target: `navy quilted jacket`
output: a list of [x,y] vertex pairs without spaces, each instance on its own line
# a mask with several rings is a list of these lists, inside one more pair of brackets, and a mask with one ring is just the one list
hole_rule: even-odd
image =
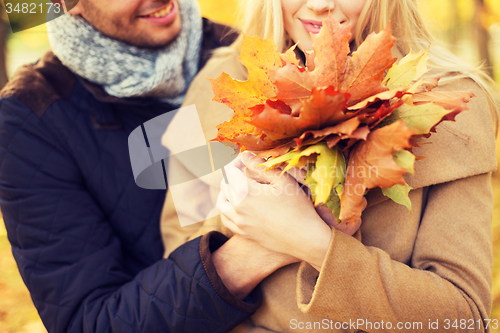
[[[128,151],[128,137],[131,131],[150,119],[171,110],[172,106],[139,99],[118,99],[105,94],[102,90],[70,72],[51,52],[36,64],[22,67],[0,94],[0,203],[13,253],[24,281],[47,329],[53,332],[226,332],[251,315],[260,306],[260,297],[257,289],[243,303],[226,291],[211,263],[210,253],[226,241],[221,234],[210,234],[183,245],[167,259],[162,259],[163,249],[159,224],[165,191],[140,189],[134,182]],[[218,38],[219,27],[205,20],[204,56],[202,62],[206,60],[209,50],[225,42]]]

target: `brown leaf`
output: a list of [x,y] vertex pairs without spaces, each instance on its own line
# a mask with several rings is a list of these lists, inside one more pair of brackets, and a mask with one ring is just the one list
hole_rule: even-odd
[[418,105],[426,103],[432,102],[443,107],[448,110],[462,111],[468,109],[467,104],[475,96],[472,92],[468,91],[431,91],[427,92],[419,93],[413,95],[412,100],[414,105]]
[[305,50],[304,53],[306,60],[306,67],[309,72],[311,72],[315,70],[315,64],[314,62],[316,55],[313,50]]
[[[413,95],[412,99],[415,106],[430,103],[441,106],[446,110],[452,111],[442,117],[441,120],[432,127],[429,133],[434,133],[436,132],[436,128],[442,121],[455,121],[455,117],[461,112],[469,109],[467,105],[475,95],[469,91],[430,91]],[[429,134],[425,136],[427,137],[431,136]]]
[[305,71],[305,68],[300,68],[293,64],[286,64],[285,66],[277,70],[273,75],[273,82],[277,88],[277,92],[276,99],[283,101],[292,108],[292,113],[298,113],[302,105],[300,101],[302,99],[309,98],[314,85],[308,72]]
[[371,128],[372,128],[378,125],[386,118],[391,115],[394,110],[398,108],[404,104],[403,100],[396,99],[392,102],[387,101],[381,105],[379,109],[372,113],[360,115],[360,118],[363,118],[365,123]]
[[431,77],[423,79],[420,80],[413,84],[407,91],[408,93],[415,94],[430,91],[437,87],[440,79],[441,77],[437,76],[435,77]]
[[359,127],[360,123],[358,118],[354,117],[337,125],[325,128],[320,130],[308,131],[304,132],[300,137],[295,139],[299,147],[302,145],[303,141],[310,138],[317,139],[322,139],[326,137],[334,134],[340,138],[343,135],[350,135]]
[[375,130],[369,134],[366,141],[361,141],[358,145],[354,147],[350,155],[344,189],[342,194],[340,220],[353,224],[361,217],[362,205],[362,201],[366,190],[377,187],[385,188],[389,188],[396,184],[404,185],[405,183],[403,176],[406,172],[406,169],[397,164],[394,160],[393,153],[407,148],[411,148],[410,139],[414,132],[406,127],[405,122],[399,121],[389,125]]
[[366,141],[368,136],[370,132],[370,128],[367,126],[363,126],[361,127],[360,127],[350,135],[344,135],[340,138],[341,140],[348,139],[350,139],[349,140],[346,146],[343,150],[344,154],[349,157],[351,147],[356,144],[359,140],[363,140]]
[[288,138],[292,139],[299,136],[304,132],[308,130],[315,130],[338,122],[350,118],[345,115],[343,111],[346,101],[346,95],[335,91],[330,87],[325,89],[314,89],[311,98],[303,102],[303,107],[298,116],[292,115],[291,110],[287,105],[280,101],[275,102],[271,101],[267,101],[263,107],[258,107],[254,108],[250,123],[263,131],[270,140],[280,140]]
[[287,153],[292,149],[296,147],[296,145],[295,141],[290,141],[288,142],[272,149],[262,151],[257,154],[257,158],[258,157],[266,159],[281,156]]
[[369,105],[377,102],[380,101],[390,100],[394,98],[401,98],[405,93],[403,90],[399,89],[394,89],[392,90],[385,91],[383,92],[369,97],[357,104],[349,107],[348,110],[354,110],[363,109],[367,107]]

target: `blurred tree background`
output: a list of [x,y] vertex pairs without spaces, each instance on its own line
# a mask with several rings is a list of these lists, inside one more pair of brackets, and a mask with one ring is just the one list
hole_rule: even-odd
[[[420,0],[421,5],[435,34],[451,50],[464,60],[476,65],[483,64],[490,75],[500,84],[500,0]],[[3,222],[0,221],[0,278],[0,333],[21,332],[39,333],[45,330],[34,308],[28,293],[20,277],[10,250]],[[5,24],[0,24],[0,86],[4,85],[12,74],[20,65],[36,61],[49,48],[45,25],[14,33],[9,27],[5,11],[2,7],[0,15]],[[500,319],[500,179],[498,173],[493,179],[493,188],[495,196],[495,210],[493,219],[494,265],[493,292],[494,300],[492,318]],[[203,15],[215,21],[238,27],[236,15],[236,0],[199,0]],[[10,24],[15,26],[15,31],[32,24],[12,16]],[[497,147],[498,156],[500,159],[500,151]]]

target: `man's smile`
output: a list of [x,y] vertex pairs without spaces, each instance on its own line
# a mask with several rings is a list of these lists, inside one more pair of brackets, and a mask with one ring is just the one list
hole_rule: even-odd
[[146,15],[140,15],[139,18],[147,20],[155,24],[162,25],[168,25],[172,23],[177,17],[179,13],[178,8],[175,1],[171,1],[162,7],[151,12]]
[[152,13],[151,13],[147,15],[143,15],[140,17],[156,17],[154,18],[162,17],[170,13],[173,7],[173,3],[172,1],[168,3],[168,4]]

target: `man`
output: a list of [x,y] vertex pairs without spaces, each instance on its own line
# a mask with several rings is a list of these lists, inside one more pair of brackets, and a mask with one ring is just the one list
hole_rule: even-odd
[[165,192],[140,189],[134,182],[128,152],[127,139],[131,131],[150,119],[180,106],[189,83],[206,60],[211,49],[230,42],[221,38],[221,27],[200,18],[195,0],[107,0],[82,0],[66,14],[48,23],[51,49],[36,65],[23,66],[0,94],[0,203],[15,259],[48,332],[222,332],[230,330],[253,313],[260,305],[260,292],[253,288],[274,270],[291,262],[292,258],[271,253],[252,242],[236,237],[229,240],[219,233],[212,233],[183,245],[167,259],[162,259],[163,252],[159,224]]

